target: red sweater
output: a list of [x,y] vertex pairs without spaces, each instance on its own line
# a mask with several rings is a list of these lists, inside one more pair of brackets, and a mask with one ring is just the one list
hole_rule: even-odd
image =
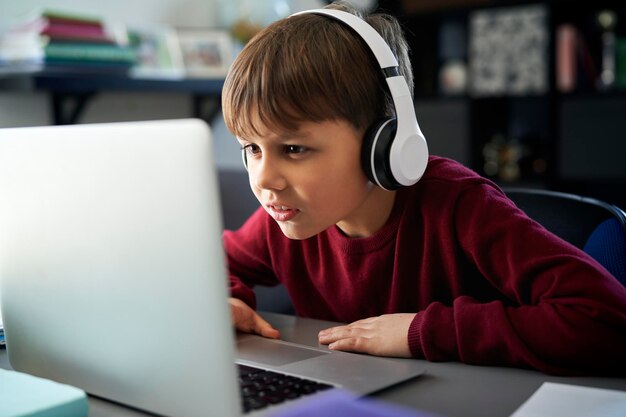
[[248,286],[285,284],[298,316],[347,322],[388,313],[417,312],[408,332],[409,346],[414,357],[435,361],[456,360],[472,364],[530,367],[549,373],[626,374],[626,290],[617,280],[585,253],[548,232],[518,209],[496,185],[457,163],[443,158],[431,157],[426,174],[416,185],[399,190],[389,219],[382,229],[367,238],[348,238],[335,226],[311,238],[300,241],[286,238],[272,218],[261,207],[237,232],[225,231],[224,238],[230,273],[231,294],[254,307],[255,298]]

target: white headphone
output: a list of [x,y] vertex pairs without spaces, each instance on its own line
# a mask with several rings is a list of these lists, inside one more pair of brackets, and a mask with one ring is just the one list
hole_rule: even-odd
[[[414,184],[421,178],[427,166],[428,156],[427,144],[418,124],[410,91],[404,77],[399,73],[397,60],[390,48],[377,31],[362,19],[350,13],[332,9],[313,9],[296,13],[292,16],[307,14],[325,15],[344,23],[360,36],[370,48],[378,62],[388,85],[396,112],[396,118],[388,117],[371,126],[364,137],[361,157],[363,169],[370,181],[385,189],[390,190]],[[247,169],[247,161],[244,153],[242,156]]]

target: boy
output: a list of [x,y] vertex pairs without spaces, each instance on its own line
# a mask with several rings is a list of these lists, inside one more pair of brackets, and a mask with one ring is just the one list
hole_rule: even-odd
[[[223,233],[230,274],[231,306],[235,328],[276,339],[281,335],[254,311],[255,299],[249,286],[285,284],[298,315],[350,324],[321,331],[318,340],[329,348],[385,356],[425,358],[434,361],[457,360],[473,364],[531,367],[549,373],[623,373],[626,368],[626,289],[589,256],[551,234],[518,210],[496,185],[451,160],[431,156],[424,176],[415,184],[390,191],[372,184],[361,167],[361,146],[368,127],[383,117],[396,114],[381,70],[367,46],[349,26],[326,16],[307,14],[293,16],[274,23],[249,42],[231,67],[222,93],[225,122],[242,146],[252,189],[262,205],[238,231]],[[382,35],[398,59],[400,70],[412,90],[412,77],[407,48],[397,21],[388,15],[371,15],[365,20]],[[357,13],[344,4],[332,4],[331,8]]]

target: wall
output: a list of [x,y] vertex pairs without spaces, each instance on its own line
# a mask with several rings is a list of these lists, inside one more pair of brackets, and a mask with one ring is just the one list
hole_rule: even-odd
[[[84,0],[80,2],[73,0],[0,0],[0,28],[10,24],[39,8],[59,9],[100,16],[109,21],[119,21],[130,27],[145,28],[163,25],[193,27],[220,27],[220,14],[224,9],[222,5],[230,5],[236,0]],[[90,102],[83,115],[81,122],[86,123],[161,119],[191,117],[191,98],[183,94],[157,93],[102,93]],[[12,127],[46,125],[50,123],[51,118],[47,95],[43,93],[0,92],[0,127]],[[220,116],[213,124],[218,167],[223,168],[241,169],[241,162],[238,144],[226,128]],[[318,0],[290,0],[293,11],[319,7],[323,4]]]

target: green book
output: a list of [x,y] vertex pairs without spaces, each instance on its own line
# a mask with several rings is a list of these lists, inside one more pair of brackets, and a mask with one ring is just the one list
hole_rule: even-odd
[[135,51],[131,48],[114,45],[96,44],[70,43],[51,43],[46,45],[44,50],[46,58],[53,59],[78,60],[89,61],[109,61],[135,63],[136,59]]
[[0,369],[0,415],[7,417],[88,417],[88,404],[87,397],[84,391],[75,387],[19,372]]

